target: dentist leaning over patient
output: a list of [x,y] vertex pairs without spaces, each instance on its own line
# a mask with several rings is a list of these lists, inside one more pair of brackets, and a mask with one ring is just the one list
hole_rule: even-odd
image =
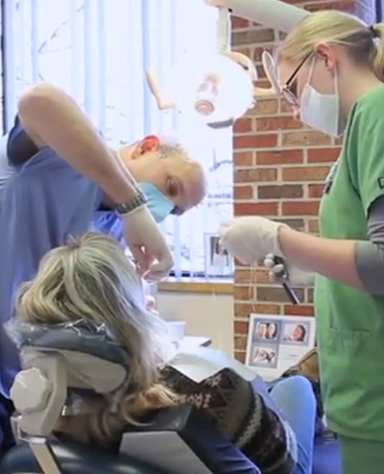
[[109,148],[79,106],[68,94],[51,84],[40,83],[23,92],[19,100],[14,127],[0,141],[0,456],[13,443],[9,422],[12,406],[9,399],[9,389],[19,368],[19,357],[15,346],[6,335],[3,326],[14,314],[15,294],[20,284],[34,277],[41,259],[48,251],[66,244],[69,236],[78,237],[93,229],[124,241],[135,258],[141,273],[145,273],[148,280],[159,280],[169,274],[174,262],[158,224],[170,214],[180,215],[200,203],[205,193],[205,181],[202,167],[177,143],[172,143],[152,135],[115,150]]
[[222,243],[238,259],[248,264],[265,260],[276,280],[281,268],[272,264],[268,254],[284,257],[288,275],[297,284],[311,284],[311,275],[303,270],[316,274],[315,285],[315,310],[317,319],[322,388],[328,424],[340,437],[345,474],[383,474],[384,468],[384,200],[384,25],[366,26],[354,17],[335,11],[322,11],[308,15],[286,38],[277,51],[277,72],[283,95],[291,104],[295,114],[307,125],[334,137],[344,135],[341,153],[327,180],[321,205],[319,219],[320,237],[296,231],[285,225],[258,216],[236,218],[222,230]]

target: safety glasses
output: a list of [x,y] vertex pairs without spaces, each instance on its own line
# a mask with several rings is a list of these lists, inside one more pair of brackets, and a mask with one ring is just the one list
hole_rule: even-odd
[[291,75],[282,89],[282,94],[289,104],[295,106],[299,106],[299,100],[297,94],[297,78],[298,74],[303,66],[307,61],[315,53],[311,52],[312,53],[307,54],[294,70]]

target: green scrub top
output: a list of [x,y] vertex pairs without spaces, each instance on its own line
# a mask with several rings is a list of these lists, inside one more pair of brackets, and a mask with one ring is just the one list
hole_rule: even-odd
[[[323,398],[328,422],[331,429],[342,435],[354,438],[376,441],[384,441],[384,296],[377,296],[361,291],[324,277],[318,276],[315,285],[315,308],[317,321]],[[333,174],[332,183],[326,187],[320,208],[319,224],[321,237],[333,239],[368,240],[367,217],[371,204],[384,193],[384,87],[378,87],[367,93],[354,105],[349,118],[340,157]]]

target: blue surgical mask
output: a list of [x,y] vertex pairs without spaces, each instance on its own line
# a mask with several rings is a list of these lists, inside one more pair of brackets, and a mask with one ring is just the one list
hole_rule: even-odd
[[158,223],[162,222],[168,215],[170,215],[174,208],[174,203],[161,191],[157,187],[151,183],[147,182],[139,182],[138,185],[139,189],[144,193],[147,199],[147,206],[155,220]]

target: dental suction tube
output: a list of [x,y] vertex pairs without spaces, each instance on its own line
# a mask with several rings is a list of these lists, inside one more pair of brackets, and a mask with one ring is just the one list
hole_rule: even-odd
[[301,8],[291,5],[279,0],[206,0],[206,4],[213,6],[227,8],[233,15],[244,18],[262,25],[271,28],[287,33],[294,29],[303,18],[309,15],[309,12]]

